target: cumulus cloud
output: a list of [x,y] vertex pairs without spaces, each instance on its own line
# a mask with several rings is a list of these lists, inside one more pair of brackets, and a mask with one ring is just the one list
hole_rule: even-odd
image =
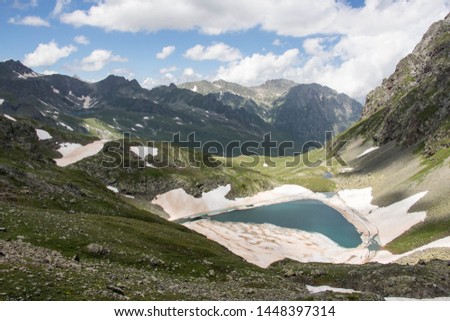
[[203,76],[199,73],[196,72],[193,68],[189,67],[184,69],[180,79],[178,79],[177,83],[181,83],[191,81],[197,81],[203,79]]
[[12,17],[7,21],[12,24],[29,26],[38,27],[50,27],[50,23],[40,17],[36,16],[27,16],[22,18],[18,17],[14,18]]
[[268,79],[286,77],[291,68],[295,65],[299,58],[299,49],[290,49],[280,55],[276,55],[270,52],[264,55],[260,54],[254,54],[235,62],[230,63],[229,65],[220,67],[217,73],[216,78],[239,83],[246,85],[252,85],[260,83]]
[[157,59],[161,59],[161,60],[165,59],[172,54],[175,50],[176,49],[175,46],[165,46],[167,47],[163,47],[161,51],[156,54]]
[[[144,0],[105,0],[96,3],[86,10],[78,10],[61,15],[62,22],[78,26],[86,25],[99,27],[108,30],[115,30],[135,32],[140,31],[157,31],[163,29],[188,30],[197,28],[207,34],[219,34],[232,31],[244,30],[259,26],[264,30],[272,31],[280,35],[297,36],[305,36],[317,33],[347,33],[360,28],[376,31],[380,29],[389,30],[395,30],[394,26],[411,26],[405,22],[413,23],[424,17],[421,13],[432,10],[435,15],[444,15],[448,10],[448,0],[432,0],[428,1],[416,0],[405,1],[387,0],[367,0],[363,9],[350,8],[344,1],[326,0],[319,1],[299,0],[286,0],[282,2],[275,0],[262,1],[258,0],[229,0],[225,1],[193,0],[154,1]],[[416,14],[413,19],[407,15],[396,15],[410,8]]]
[[112,55],[112,51],[99,49],[93,51],[90,55],[82,59],[81,64],[81,69],[84,71],[97,71],[103,69],[108,63],[113,62],[124,62],[128,61],[127,59],[117,55]]
[[74,39],[75,42],[82,45],[88,45],[90,42],[88,38],[82,35],[77,35],[79,36],[75,36]]
[[30,67],[49,66],[55,64],[59,60],[68,56],[77,50],[77,48],[71,45],[62,47],[58,47],[58,44],[54,41],[44,44],[42,43],[38,45],[34,52],[25,55],[23,62],[26,66]]
[[241,58],[242,56],[239,49],[231,47],[223,43],[217,43],[207,47],[201,45],[197,45],[187,50],[184,55],[187,58],[200,61],[203,60],[233,61]]
[[190,81],[195,81],[200,80],[205,78],[201,74],[197,73],[194,69],[190,67],[183,69],[182,73],[177,75],[173,73],[178,69],[175,67],[169,67],[164,70],[164,68],[160,70],[161,76],[156,78],[148,77],[144,79],[141,83],[141,87],[148,89],[163,85],[167,85],[170,83],[182,83]]
[[[351,8],[346,1],[325,0],[319,1],[297,0],[245,0],[210,1],[206,0],[174,0],[170,1],[142,0],[105,0],[95,2],[87,9],[64,13],[60,17],[61,22],[77,26],[93,26],[108,30],[115,30],[131,32],[151,32],[165,29],[176,30],[198,30],[203,33],[213,35],[256,28],[282,36],[313,38],[305,41],[302,47],[302,52],[297,54],[291,65],[264,71],[257,66],[265,64],[275,63],[278,56],[271,53],[263,55],[258,54],[226,60],[225,56],[220,53],[213,54],[211,50],[200,45],[193,47],[186,57],[197,60],[215,59],[227,63],[218,70],[217,75],[238,81],[239,70],[255,77],[271,76],[276,77],[289,77],[299,82],[319,82],[356,97],[363,97],[385,77],[392,73],[398,60],[410,52],[431,23],[444,17],[450,9],[449,0],[410,0],[406,1],[390,0],[366,0],[363,8]],[[266,79],[252,79],[244,73],[244,79],[238,82],[258,82]],[[329,35],[336,37],[333,41],[328,40]],[[273,45],[280,44],[276,40]]]

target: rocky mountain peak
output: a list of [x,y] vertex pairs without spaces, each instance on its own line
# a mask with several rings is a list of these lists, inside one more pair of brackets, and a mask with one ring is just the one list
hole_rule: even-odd
[[31,77],[35,77],[39,76],[39,75],[29,68],[24,65],[19,61],[11,60],[7,60],[7,61],[0,63],[0,64],[3,68],[2,69],[6,70],[11,73],[14,73],[16,77],[22,78]]

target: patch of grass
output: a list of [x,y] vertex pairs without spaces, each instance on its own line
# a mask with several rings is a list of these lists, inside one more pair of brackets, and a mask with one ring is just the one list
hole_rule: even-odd
[[83,120],[84,125],[88,130],[91,135],[96,136],[102,139],[118,139],[122,138],[122,134],[117,130],[104,122],[95,118],[88,118]]
[[450,220],[446,219],[441,219],[439,220],[430,220],[415,226],[388,244],[385,248],[393,253],[397,254],[404,253],[436,240],[449,236],[450,236]]
[[442,165],[450,156],[450,148],[443,148],[437,152],[433,155],[427,158],[424,158],[421,164],[423,167],[420,171],[413,176],[412,175],[411,180],[421,181],[427,174],[431,172],[431,170],[437,167]]

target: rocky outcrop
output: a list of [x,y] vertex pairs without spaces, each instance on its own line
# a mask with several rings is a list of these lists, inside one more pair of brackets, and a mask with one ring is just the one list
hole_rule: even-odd
[[368,94],[365,106],[362,114],[364,125],[364,129],[377,143],[382,144],[395,140],[405,146],[411,145],[422,141],[426,143],[427,153],[432,154],[440,148],[450,146],[449,138],[450,82],[450,14],[445,19],[437,22],[431,26],[413,52],[399,62],[394,73],[388,78],[383,81],[382,85]]

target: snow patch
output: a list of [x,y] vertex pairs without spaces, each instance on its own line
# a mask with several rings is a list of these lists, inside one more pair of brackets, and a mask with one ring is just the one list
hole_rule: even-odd
[[135,125],[135,126],[140,128],[144,128],[144,126],[138,123],[136,124]]
[[21,79],[35,78],[41,76],[38,73],[34,72],[21,74],[16,71],[14,71],[14,72],[20,80]]
[[171,220],[212,212],[222,212],[234,209],[244,208],[250,205],[255,206],[267,205],[295,199],[299,199],[306,198],[315,194],[309,190],[300,186],[294,185],[284,185],[276,188],[270,191],[261,192],[251,197],[237,198],[234,200],[230,200],[225,197],[231,190],[231,185],[219,186],[219,187],[209,192],[203,193],[201,198],[196,198],[188,194],[181,188],[170,191],[164,194],[158,195],[151,202],[161,206],[170,216]]
[[[73,128],[66,124],[62,122],[58,122],[59,125],[64,127],[70,131],[74,131]],[[55,119],[58,117],[54,117]]]
[[116,187],[110,186],[106,186],[108,190],[109,190],[115,193],[119,193],[119,191]]
[[54,93],[59,94],[60,94],[60,91],[52,86],[53,87],[51,87]]
[[5,115],[3,116],[10,120],[14,122],[18,121],[14,118],[6,114],[2,114]]
[[77,143],[61,143],[60,147],[57,151],[63,155],[63,157],[55,160],[58,166],[64,167],[77,162],[83,159],[94,155],[101,151],[104,145],[109,140],[100,140],[83,146]]
[[144,120],[149,120],[149,117],[148,116],[144,116],[143,119]]
[[316,286],[306,285],[307,290],[312,294],[317,293],[328,291],[339,293],[360,293],[360,291],[357,291],[353,289],[340,288],[328,286],[326,285],[320,286]]
[[5,99],[0,99],[0,106],[4,103]]
[[83,101],[84,99],[83,106],[84,109],[88,109],[92,107],[91,104],[91,100],[92,100],[90,96],[84,96],[84,94],[81,98]]
[[269,224],[254,224],[231,222],[222,222],[210,220],[196,220],[183,224],[187,227],[226,247],[232,252],[249,262],[258,266],[265,268],[274,262],[287,258],[301,262],[312,262],[357,264],[367,261],[369,250],[362,245],[354,249],[343,248],[324,235],[318,233],[314,233],[293,229],[285,228]]
[[41,129],[40,129],[35,129],[39,140],[46,140],[54,138],[46,131]]
[[372,152],[373,151],[378,149],[380,147],[372,147],[366,150],[362,153],[355,158],[359,158]]
[[197,92],[198,90],[197,86],[195,85],[192,89],[193,92]]
[[153,147],[141,146],[131,146],[130,149],[131,153],[132,152],[143,160],[145,160],[145,158],[147,155],[156,156],[158,155],[158,149]]

